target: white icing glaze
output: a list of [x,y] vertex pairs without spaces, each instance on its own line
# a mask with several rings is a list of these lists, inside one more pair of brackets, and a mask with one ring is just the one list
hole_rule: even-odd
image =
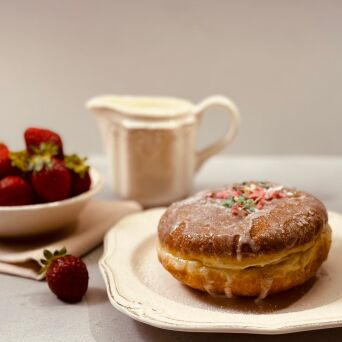
[[227,298],[232,298],[235,296],[232,293],[232,278],[231,276],[227,274],[225,285],[224,289],[225,295]]
[[267,277],[263,278],[260,287],[261,285],[261,290],[259,295],[256,301],[259,301],[267,297],[268,294],[272,286],[273,282],[273,278],[271,277]]

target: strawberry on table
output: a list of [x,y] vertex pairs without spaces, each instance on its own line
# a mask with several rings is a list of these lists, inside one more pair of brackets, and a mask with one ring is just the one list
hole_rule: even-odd
[[63,247],[60,251],[56,250],[53,254],[49,250],[44,250],[44,255],[45,259],[41,259],[42,266],[41,273],[46,272],[46,278],[49,287],[54,294],[61,300],[68,303],[74,303],[79,302],[87,291],[89,277],[86,265],[84,263],[80,258],[71,255],[67,255],[67,250]]
[[91,185],[91,178],[89,172],[89,167],[86,163],[86,158],[82,158],[75,154],[69,156],[65,156],[64,160],[65,166],[69,169],[71,176],[72,181],[71,184],[71,195],[74,196],[85,192],[89,190]]
[[52,131],[47,129],[35,128],[29,128],[25,130],[24,135],[27,151],[32,154],[35,154],[41,148],[43,143],[50,145],[55,145],[57,149],[56,148],[55,157],[62,159],[63,157],[63,145],[61,137],[56,133]]
[[34,155],[30,161],[30,170],[32,170],[31,179],[32,186],[40,198],[48,202],[62,200],[70,197],[71,187],[71,177],[69,172],[62,161],[48,155]]
[[0,181],[0,205],[3,206],[27,205],[33,203],[33,195],[31,187],[29,183],[22,178],[18,176],[7,176]]
[[0,144],[0,179],[11,174],[12,170],[11,162],[10,157],[10,153],[8,148],[5,144],[1,143]]

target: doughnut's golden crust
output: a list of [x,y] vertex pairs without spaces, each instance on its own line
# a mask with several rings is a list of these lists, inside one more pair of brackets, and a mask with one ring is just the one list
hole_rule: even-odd
[[[175,278],[194,288],[216,293],[223,293],[242,296],[261,296],[282,291],[301,284],[311,278],[328,255],[332,233],[327,223],[327,212],[323,204],[312,195],[290,188],[284,188],[289,196],[272,201],[259,211],[245,216],[234,216],[219,201],[207,197],[208,192],[202,192],[184,201],[176,202],[169,207],[161,218],[158,228],[159,245],[158,256],[162,264]],[[182,267],[176,266],[175,259],[187,266]],[[294,260],[302,260],[295,264]]]
[[177,266],[168,253],[164,254],[161,246],[158,252],[158,256],[161,263],[176,279],[193,288],[212,293],[221,294],[225,294],[229,296],[264,296],[286,290],[302,284],[314,276],[321,265],[327,257],[331,242],[331,232],[329,227],[327,226],[326,232],[322,232],[311,249],[304,252],[295,253],[295,255],[277,264],[260,267],[252,267],[238,270],[210,267],[208,267],[198,262],[198,267],[187,265],[186,260],[182,267]]

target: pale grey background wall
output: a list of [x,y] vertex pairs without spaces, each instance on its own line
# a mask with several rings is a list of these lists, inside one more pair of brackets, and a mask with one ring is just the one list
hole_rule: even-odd
[[[69,149],[86,153],[97,153],[102,149],[98,132],[92,117],[84,108],[84,102],[91,96],[103,93],[148,94],[181,96],[196,101],[208,95],[217,93],[226,94],[236,101],[242,113],[243,125],[238,137],[227,153],[263,154],[280,153],[341,154],[342,104],[342,0],[284,0],[128,0],[123,1],[107,0],[32,0],[26,1],[0,0],[0,137],[14,148],[19,148],[18,136],[27,125],[47,126],[62,132]],[[211,112],[201,133],[202,145],[223,132],[224,126],[219,122],[221,114]]]

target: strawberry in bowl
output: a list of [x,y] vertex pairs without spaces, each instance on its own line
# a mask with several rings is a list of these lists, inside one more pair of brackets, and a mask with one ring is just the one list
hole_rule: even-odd
[[64,156],[63,151],[63,145],[61,137],[56,133],[52,131],[47,129],[35,128],[29,128],[25,130],[24,135],[26,146],[28,153],[32,154],[44,144],[50,144],[51,146],[55,146],[56,149],[54,155],[60,159],[63,159]]
[[58,134],[50,130],[38,128],[28,128],[24,134],[26,148],[18,152],[11,151],[4,143],[0,143],[0,236],[18,236],[44,233],[69,226],[77,220],[78,215],[93,195],[100,190],[103,182],[98,172],[86,163],[86,158],[82,158],[75,154],[69,155],[65,154],[62,139]]

